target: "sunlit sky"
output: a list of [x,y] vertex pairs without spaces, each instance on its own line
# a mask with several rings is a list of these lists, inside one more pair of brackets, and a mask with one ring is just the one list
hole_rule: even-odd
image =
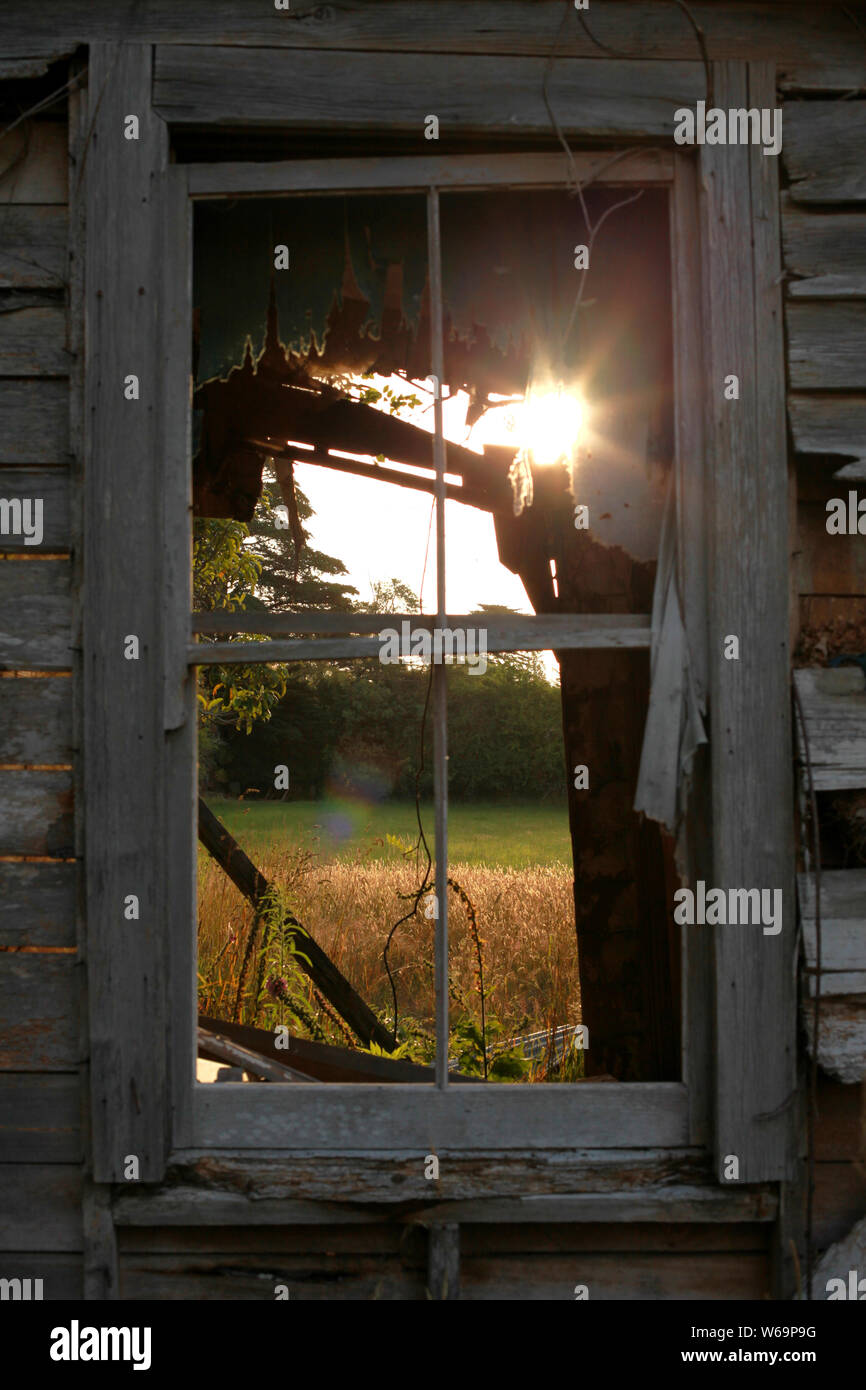
[[[431,494],[297,461],[295,468],[296,481],[316,513],[306,524],[314,547],[341,559],[348,569],[348,582],[356,586],[361,603],[370,602],[374,582],[399,578],[421,597],[424,613],[436,612],[436,554],[434,500]],[[533,611],[520,578],[500,563],[492,514],[449,499],[446,504],[446,608],[452,614],[469,613],[483,604],[503,604],[527,614]],[[446,439],[480,451],[483,443],[515,443],[520,431],[520,409],[506,402],[483,416],[470,432],[465,425],[469,396],[460,392],[443,400],[443,429]],[[386,385],[403,394],[415,393],[423,402],[419,407],[400,410],[400,417],[433,432],[433,407],[430,383],[408,384],[400,378],[374,378],[363,382],[381,389]],[[559,675],[553,653],[544,653],[544,665],[550,677]]]

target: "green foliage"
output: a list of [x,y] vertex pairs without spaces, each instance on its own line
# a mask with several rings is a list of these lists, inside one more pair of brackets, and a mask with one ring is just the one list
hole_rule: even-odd
[[[322,574],[346,574],[341,561],[305,546],[298,558],[290,532],[278,525],[283,516],[276,509],[282,499],[276,482],[266,483],[257,513],[255,535],[246,524],[233,520],[196,518],[193,531],[193,592],[196,611],[247,610],[330,607],[349,608],[355,587],[322,579]],[[287,687],[287,667],[275,663],[200,667],[197,692],[200,720],[199,760],[200,780],[203,786],[223,785],[228,779],[226,764],[231,761],[230,751],[220,740],[219,729],[230,728],[247,735],[270,720]],[[296,488],[299,515],[303,521],[313,514],[306,496]],[[248,641],[267,640],[264,636],[249,634],[238,640]],[[271,785],[273,764],[263,786]]]
[[[319,799],[327,792],[334,795],[362,793],[374,799],[414,797],[420,725],[429,683],[429,669],[361,659],[343,667],[330,663],[293,664],[285,673],[285,695],[276,701],[270,722],[240,741],[230,729],[226,734],[229,753],[226,768],[228,779],[244,786],[269,786],[277,762],[291,766],[292,797]],[[565,784],[559,691],[539,671],[516,663],[491,661],[484,675],[471,675],[465,666],[449,667],[449,792],[455,800],[562,799]],[[432,724],[428,719],[424,770],[420,787],[423,798],[432,794]]]
[[[266,608],[270,611],[333,609],[345,611],[352,607],[352,596],[357,594],[357,588],[340,581],[338,577],[347,574],[345,565],[338,559],[310,546],[308,530],[302,525],[305,542],[298,555],[290,531],[285,522],[285,507],[279,485],[266,474],[261,498],[256,510],[254,528],[248,544],[249,553],[259,565],[255,594],[250,597],[249,608]],[[307,498],[296,484],[295,498],[301,523],[307,521],[315,514]]]

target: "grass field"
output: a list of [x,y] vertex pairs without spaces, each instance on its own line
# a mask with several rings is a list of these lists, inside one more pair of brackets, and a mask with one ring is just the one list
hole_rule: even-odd
[[[449,818],[449,873],[469,898],[475,913],[482,957],[486,1013],[503,1038],[581,1020],[567,815],[553,807],[455,804]],[[209,798],[209,804],[314,938],[364,998],[385,1020],[393,1017],[393,1001],[382,955],[390,930],[410,908],[425,865],[400,852],[413,843],[414,806],[357,807],[347,803],[247,803]],[[266,1026],[285,1021],[295,1031],[300,1028],[298,1011],[279,1011],[263,986],[269,977],[289,976],[292,968],[275,939],[263,959],[256,944],[243,971],[252,922],[251,908],[204,850],[199,851],[199,1002],[202,1013]],[[433,920],[426,918],[423,906],[395,932],[388,957],[397,988],[398,1016],[430,1031],[433,1018]],[[479,1025],[478,949],[465,899],[449,894],[450,975],[453,1025],[463,1019]],[[352,1043],[323,1009],[304,975],[301,981],[305,1032],[333,1043]],[[423,819],[432,843],[432,807],[424,807]]]
[[[276,853],[282,844],[290,853],[299,848],[312,850],[328,860],[399,860],[399,849],[386,838],[390,836],[410,846],[416,838],[415,806],[411,802],[367,804],[345,800],[328,802],[276,801],[248,802],[208,797],[211,808],[255,861],[256,853]],[[515,868],[572,863],[566,805],[485,803],[451,803],[449,810],[449,860],[469,864]],[[422,820],[432,853],[433,841],[433,806],[422,805]]]

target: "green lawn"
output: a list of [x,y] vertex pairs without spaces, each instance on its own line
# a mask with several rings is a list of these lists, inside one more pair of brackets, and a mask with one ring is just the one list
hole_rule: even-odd
[[[369,859],[393,859],[400,849],[385,837],[395,837],[408,847],[416,838],[415,806],[407,801],[372,804],[346,800],[315,802],[245,802],[217,797],[207,797],[210,807],[255,861],[257,854],[285,841],[315,849],[330,858],[352,859],[359,855]],[[571,853],[566,806],[531,803],[452,803],[449,809],[449,861],[523,868],[532,865],[571,864]],[[434,821],[432,803],[422,806],[422,822],[432,854]]]

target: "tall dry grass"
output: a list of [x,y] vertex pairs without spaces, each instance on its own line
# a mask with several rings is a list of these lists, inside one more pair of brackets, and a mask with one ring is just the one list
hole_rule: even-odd
[[[483,950],[486,1012],[500,1021],[504,1037],[581,1020],[570,869],[560,865],[515,869],[453,863],[448,870],[474,903]],[[282,847],[260,856],[260,871],[283,892],[294,913],[370,1006],[390,1021],[393,1013],[392,997],[382,952],[391,926],[410,909],[419,880],[413,865],[404,861],[325,862],[312,855],[288,856]],[[253,912],[214,861],[202,855],[199,868],[199,999],[202,1012],[230,1019],[233,1015],[239,979]],[[423,907],[395,932],[388,959],[395,980],[400,1018],[413,1017],[423,1028],[433,1028],[433,921],[426,918]],[[453,891],[449,895],[450,970],[453,1018],[464,1012],[480,1021],[476,953],[466,911]],[[339,1027],[324,1015],[309,983],[306,998],[324,1038],[342,1042]],[[239,1018],[252,1023],[259,964],[254,953]]]

